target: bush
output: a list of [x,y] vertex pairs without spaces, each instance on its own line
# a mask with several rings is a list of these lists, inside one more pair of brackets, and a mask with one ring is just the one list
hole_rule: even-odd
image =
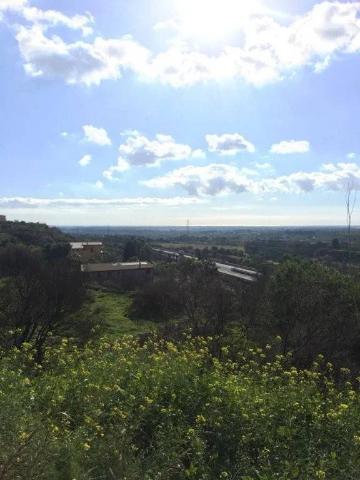
[[289,260],[279,266],[268,287],[271,309],[271,313],[266,327],[262,326],[264,331],[268,330],[270,336],[281,335],[283,353],[292,351],[297,365],[306,366],[310,365],[317,354],[321,353],[336,364],[353,368],[359,367],[360,323],[360,293],[359,282],[351,276],[345,275],[332,268],[313,262],[308,262]]
[[289,358],[280,356],[270,361],[266,352],[255,348],[231,360],[227,358],[227,347],[222,348],[222,361],[210,355],[212,339],[187,339],[182,345],[151,339],[141,345],[130,336],[112,343],[105,339],[82,350],[64,340],[59,348],[46,351],[43,366],[34,366],[31,347],[25,343],[23,351],[15,350],[0,355],[0,476],[1,480],[18,479],[139,479],[156,480],[209,479],[270,480],[311,479],[344,480],[357,478],[360,470],[360,393],[348,380],[346,370],[339,386],[332,379],[332,366],[319,359],[310,370],[301,371],[289,366]]

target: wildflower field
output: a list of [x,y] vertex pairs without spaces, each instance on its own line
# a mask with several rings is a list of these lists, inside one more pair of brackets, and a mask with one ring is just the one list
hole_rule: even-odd
[[226,346],[216,358],[211,355],[212,339],[186,339],[180,344],[152,339],[141,345],[131,336],[114,341],[105,339],[81,349],[64,340],[61,345],[47,350],[41,366],[34,364],[31,346],[25,344],[23,349],[0,353],[0,479],[35,479],[88,480],[92,479],[151,480],[193,479],[272,480],[308,479],[355,480],[360,479],[360,397],[357,380],[350,381],[346,369],[333,381],[333,367],[320,357],[311,370],[301,371],[291,367],[289,359],[273,354],[270,346],[263,350],[254,348],[230,357]]

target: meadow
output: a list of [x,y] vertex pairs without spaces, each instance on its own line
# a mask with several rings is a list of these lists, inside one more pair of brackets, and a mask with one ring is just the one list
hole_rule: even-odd
[[139,335],[152,332],[156,325],[149,321],[143,321],[134,317],[131,310],[133,299],[131,293],[115,291],[110,291],[104,288],[89,288],[87,291],[87,299],[81,309],[74,316],[74,321],[77,322],[81,319],[84,323],[91,317],[100,332],[112,338],[116,338],[123,335]]

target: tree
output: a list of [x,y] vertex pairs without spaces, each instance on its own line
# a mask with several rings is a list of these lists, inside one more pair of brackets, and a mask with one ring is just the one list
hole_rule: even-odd
[[145,284],[135,292],[132,305],[132,312],[135,317],[139,317],[156,322],[167,322],[172,319],[177,318],[179,314],[182,310],[182,306],[179,302],[177,291],[176,272],[177,264],[163,264],[156,267],[153,281]]
[[208,260],[198,261],[189,259],[185,259],[179,263],[176,274],[178,303],[182,304],[185,325],[191,328],[194,335],[219,335],[223,334],[227,325],[232,317],[234,302],[234,297],[233,292],[230,288],[226,287],[221,278],[214,263]]
[[359,346],[360,334],[360,319],[359,315],[360,291],[358,283],[348,276],[342,274],[335,270],[316,263],[288,260],[278,268],[269,285],[269,295],[271,316],[267,326],[269,333],[281,336],[281,346],[284,354],[292,350],[296,362],[302,366],[308,366],[314,359],[317,354],[322,353],[329,359],[341,364],[349,363],[353,359]]
[[219,335],[224,333],[225,327],[229,321],[232,313],[232,300],[231,302],[232,291],[224,285],[214,263],[206,260],[202,261],[196,261],[189,259],[185,259],[178,264],[176,275],[178,302],[182,305],[185,324],[192,329],[194,335]]
[[132,238],[132,239],[127,240],[124,246],[123,257],[123,261],[126,262],[132,259],[137,259],[138,257],[138,243],[136,239]]
[[140,260],[149,260],[151,257],[151,252],[150,248],[147,243],[143,239],[139,238],[129,238],[125,243],[123,253],[123,261],[126,262],[131,260],[135,261]]
[[338,238],[334,238],[332,241],[332,248],[336,250],[340,249],[341,245],[340,246],[340,242]]
[[22,247],[11,247],[0,252],[0,331],[2,343],[8,346],[14,345],[19,347],[25,342],[31,342],[36,350],[38,359],[41,359],[43,347],[50,332],[57,333],[66,321],[70,321],[70,315],[79,309],[85,296],[85,290],[80,270],[72,262],[69,258],[57,258],[49,262],[40,251],[35,251]]
[[176,324],[181,330],[190,329],[194,335],[222,335],[225,331],[227,326],[236,314],[236,296],[234,290],[223,282],[214,263],[207,261],[201,261],[185,258],[175,264],[167,265],[156,272],[154,283],[147,286],[137,293],[134,300],[136,313],[148,318],[157,319],[166,323],[168,327]]

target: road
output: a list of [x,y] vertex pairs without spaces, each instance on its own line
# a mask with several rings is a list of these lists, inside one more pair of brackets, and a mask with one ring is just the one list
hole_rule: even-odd
[[258,273],[254,271],[245,269],[240,268],[242,267],[237,267],[215,262],[217,263],[215,263],[219,273],[231,276],[242,280],[248,282],[255,282],[257,281]]
[[[219,273],[233,277],[241,280],[247,282],[256,282],[259,276],[258,272],[249,269],[245,269],[239,266],[229,265],[221,263],[215,262],[215,264]],[[186,254],[181,254],[178,252],[168,250],[158,249],[152,249],[156,252],[165,256],[176,258],[182,257],[184,258],[195,259],[196,257]]]

